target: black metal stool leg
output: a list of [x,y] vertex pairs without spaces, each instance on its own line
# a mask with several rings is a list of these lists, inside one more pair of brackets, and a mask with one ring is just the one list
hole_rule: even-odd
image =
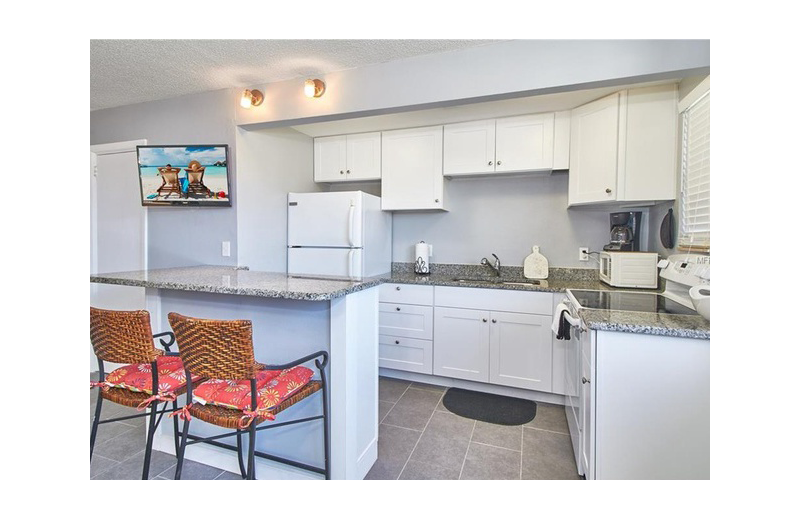
[[175,476],[174,480],[180,480],[184,458],[186,443],[188,438],[189,420],[184,419],[184,423],[181,438],[180,446],[178,452],[178,459],[177,463]]
[[172,409],[175,414],[173,417],[174,437],[175,449],[175,453],[177,457],[177,455],[179,448],[179,426],[177,414],[177,398],[172,403]]
[[103,398],[101,392],[97,398],[97,402],[90,437],[90,462],[91,460],[94,446],[98,429],[101,412]]
[[248,459],[248,480],[255,480],[255,450],[256,428],[256,422],[254,418],[249,428],[249,436]]
[[236,435],[237,443],[237,453],[240,471],[242,479],[247,479],[247,473],[244,464],[243,456],[242,439],[242,431],[238,430]]
[[150,406],[150,413],[149,424],[147,432],[147,439],[145,451],[144,465],[143,466],[142,480],[149,480],[149,470],[152,451],[153,439],[155,432],[155,427],[158,408],[156,402],[153,402]]

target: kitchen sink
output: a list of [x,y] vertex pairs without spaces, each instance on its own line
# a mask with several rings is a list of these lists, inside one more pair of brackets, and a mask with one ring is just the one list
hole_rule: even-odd
[[504,285],[527,286],[536,286],[540,285],[540,280],[522,281],[509,281],[489,279],[481,279],[459,278],[453,278],[453,282],[470,283],[483,283],[495,285]]

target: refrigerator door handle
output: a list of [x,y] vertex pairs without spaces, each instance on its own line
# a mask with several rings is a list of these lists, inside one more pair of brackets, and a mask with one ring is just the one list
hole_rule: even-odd
[[348,254],[348,277],[351,278],[353,277],[353,260],[355,252],[355,249],[351,249]]
[[355,212],[356,208],[354,202],[351,200],[350,202],[348,224],[348,238],[350,247],[355,246],[354,233],[354,227],[355,221],[354,223]]

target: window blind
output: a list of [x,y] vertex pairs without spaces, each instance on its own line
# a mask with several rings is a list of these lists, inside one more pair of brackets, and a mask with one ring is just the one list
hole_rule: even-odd
[[710,89],[682,113],[681,199],[681,222],[678,248],[702,251],[710,251]]

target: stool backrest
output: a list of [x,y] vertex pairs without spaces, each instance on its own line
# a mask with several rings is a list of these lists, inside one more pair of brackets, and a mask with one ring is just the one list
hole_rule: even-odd
[[129,364],[140,363],[152,363],[162,353],[154,347],[149,313],[145,310],[129,311],[106,310],[90,307],[90,338],[95,354],[102,360],[117,363]]
[[167,315],[175,336],[179,353],[185,367],[191,375],[219,379],[252,379],[256,377],[256,364],[253,351],[252,332],[252,323],[248,320],[217,320],[186,317],[173,312]]

